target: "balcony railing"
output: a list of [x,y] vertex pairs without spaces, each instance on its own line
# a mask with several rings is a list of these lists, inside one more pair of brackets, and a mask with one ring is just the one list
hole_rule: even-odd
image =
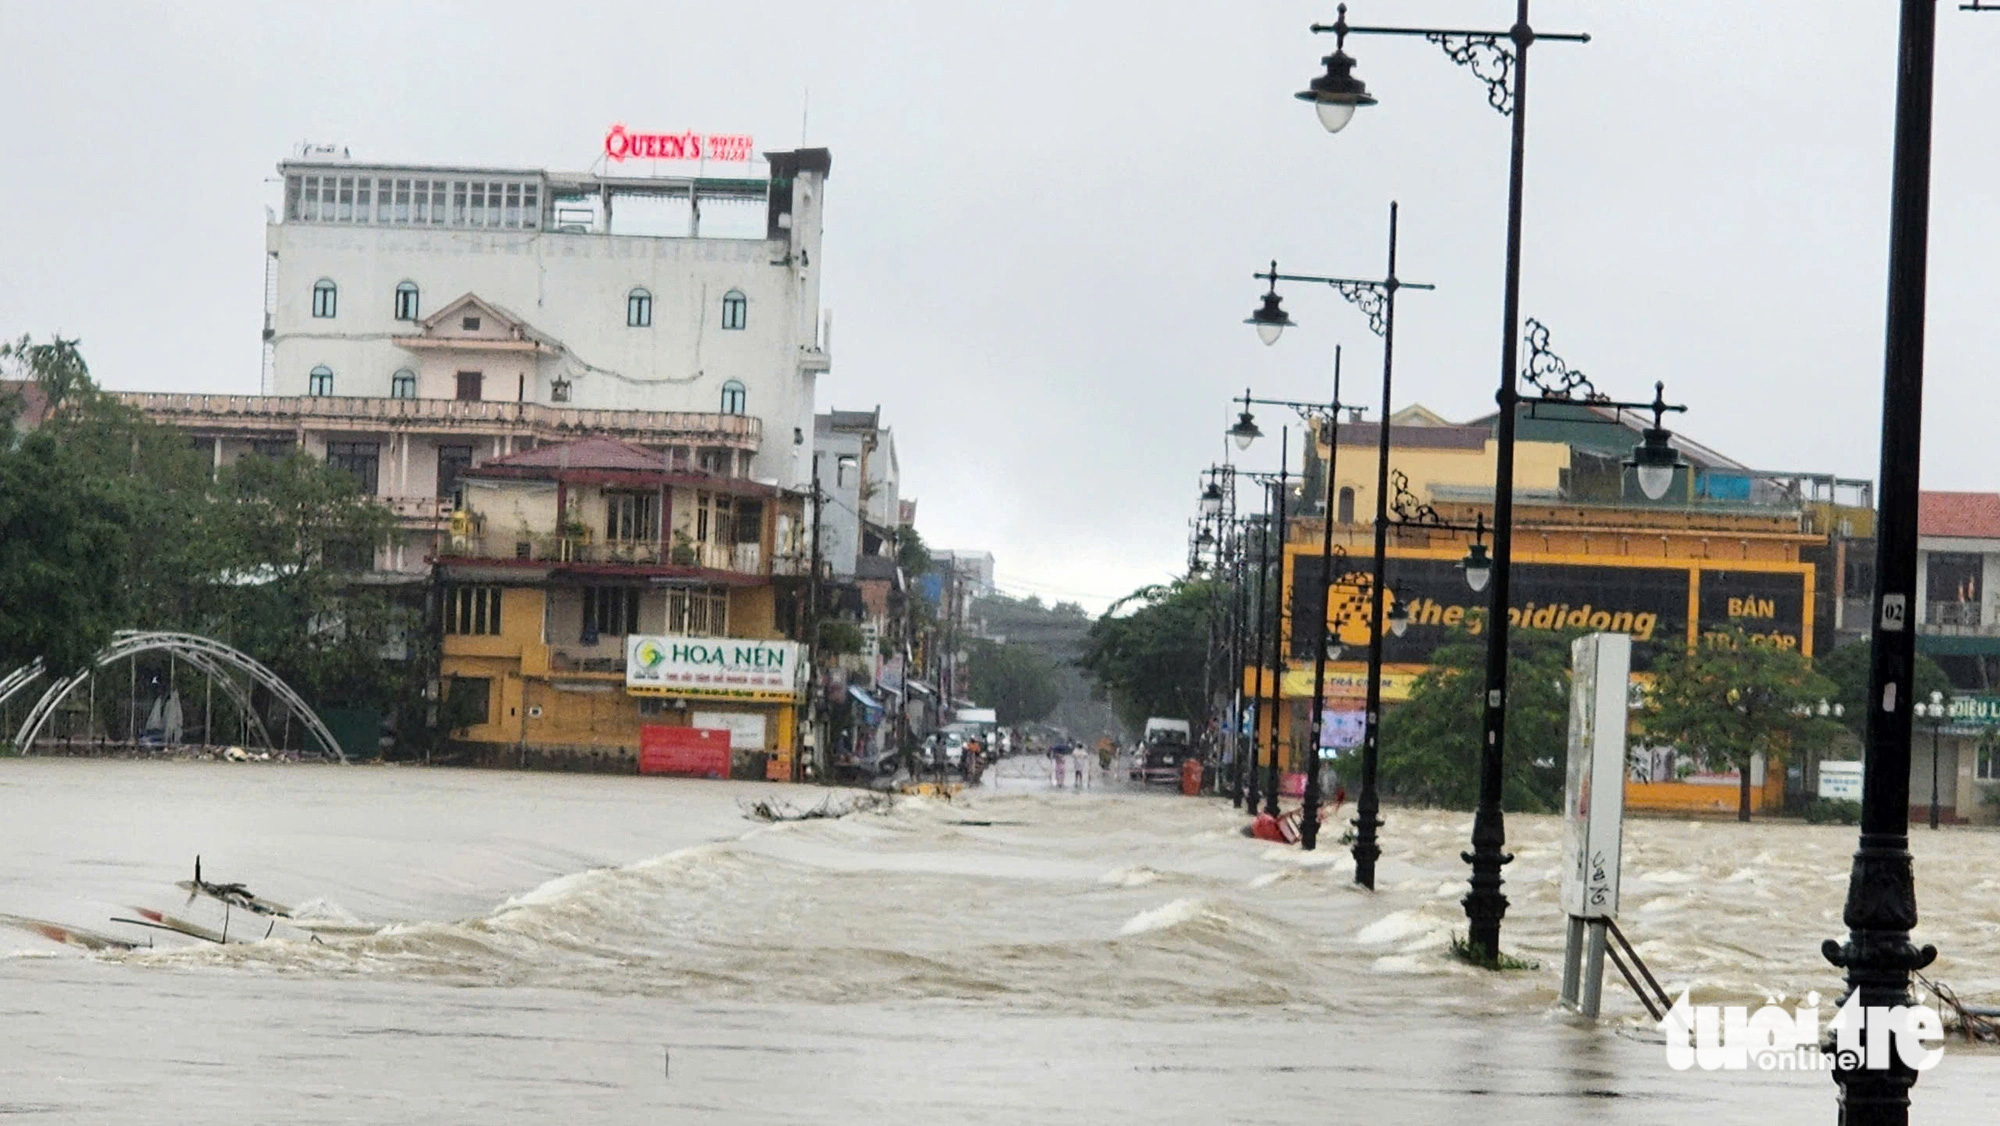
[[563,563],[690,566],[748,575],[766,575],[760,544],[752,543],[732,545],[695,544],[685,550],[648,541],[598,541],[553,535],[492,533],[459,537],[440,537],[439,555],[478,559]]
[[762,420],[753,416],[716,413],[590,409],[522,402],[332,396],[277,396],[180,393],[120,392],[117,398],[152,417],[182,425],[203,423],[289,431],[298,423],[320,423],[330,429],[433,429],[490,428],[556,439],[580,433],[605,434],[638,440],[717,444],[755,451],[761,444]]
[[398,519],[436,523],[448,518],[455,507],[455,499],[423,496],[397,496],[381,498]]
[[1979,628],[1982,623],[1982,608],[1980,602],[1930,602],[1927,606],[1925,625],[1958,628]]

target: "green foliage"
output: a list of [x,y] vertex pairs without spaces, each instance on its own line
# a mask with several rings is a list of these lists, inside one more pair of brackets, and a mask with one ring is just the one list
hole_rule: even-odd
[[1832,697],[1836,686],[1797,651],[1756,643],[1738,629],[1693,648],[1666,654],[1654,665],[1655,679],[1648,697],[1645,726],[1651,738],[1699,757],[1713,769],[1734,768],[1740,772],[1739,820],[1749,820],[1751,796],[1750,770],[1753,758],[1761,753],[1773,769],[1794,748],[1823,744],[1840,729],[1836,721],[1816,715],[1818,701]]
[[[1840,704],[1842,711],[1839,722],[1858,737],[1865,735],[1871,651],[1867,642],[1854,642],[1817,657],[1813,661],[1814,668],[1835,687],[1828,701]],[[1933,691],[1949,699],[1953,690],[1947,675],[1930,657],[1917,653],[1914,668],[1914,699],[1926,702]]]
[[1505,954],[1489,952],[1484,946],[1474,946],[1466,936],[1454,934],[1449,945],[1451,953],[1460,960],[1485,969],[1496,971],[1530,971],[1539,969],[1539,963]]
[[[1384,790],[1410,801],[1452,809],[1472,809],[1477,803],[1485,669],[1485,638],[1460,633],[1434,652],[1431,665],[1419,678],[1407,703],[1383,715],[1379,775]],[[1516,629],[1509,631],[1508,706],[1504,740],[1502,809],[1523,812],[1553,812],[1562,801],[1569,707],[1568,634]]]
[[1139,730],[1148,716],[1186,718],[1199,730],[1208,723],[1208,702],[1203,695],[1210,613],[1218,611],[1222,603],[1221,593],[1211,581],[1185,578],[1168,585],[1144,587],[1111,606],[1091,628],[1079,664],[1088,672],[1130,730]]
[[1861,806],[1859,802],[1848,799],[1814,798],[1804,806],[1802,814],[1806,821],[1813,824],[1833,822],[1844,825],[1858,824],[1861,814]]
[[932,555],[914,525],[903,525],[897,529],[895,536],[897,565],[904,574],[906,581],[914,582],[917,578],[930,572],[933,567]]
[[973,698],[983,705],[994,708],[999,722],[1005,727],[1041,721],[1054,711],[1061,698],[1054,662],[1041,652],[1024,645],[973,640],[970,650],[970,687]]
[[860,654],[865,650],[866,640],[858,625],[842,619],[828,618],[820,621],[818,642],[821,655],[833,657]]
[[74,341],[38,344],[25,340],[0,347],[0,364],[40,384],[54,408],[39,428],[0,447],[0,667],[43,658],[58,673],[77,670],[121,628],[181,629],[213,636],[254,655],[314,702],[387,701],[422,689],[407,667],[382,660],[383,642],[414,632],[413,623],[376,588],[351,582],[348,572],[390,534],[394,517],[357,491],[350,477],[302,454],[278,461],[246,457],[219,475],[179,430],[155,424],[96,389]]

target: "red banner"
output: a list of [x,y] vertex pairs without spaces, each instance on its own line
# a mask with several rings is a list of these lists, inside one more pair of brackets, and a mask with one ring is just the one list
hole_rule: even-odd
[[641,727],[639,769],[641,774],[668,774],[726,779],[730,775],[731,759],[730,735],[729,730],[670,726],[646,725]]

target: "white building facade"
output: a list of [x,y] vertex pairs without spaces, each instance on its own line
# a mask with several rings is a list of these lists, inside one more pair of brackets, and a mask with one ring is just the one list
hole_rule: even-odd
[[296,159],[282,163],[283,205],[268,223],[262,396],[133,393],[125,400],[209,445],[218,466],[245,455],[298,448],[346,468],[397,513],[406,534],[377,561],[385,570],[418,572],[458,498],[458,478],[466,469],[542,444],[595,435],[613,437],[662,454],[678,469],[802,490],[810,484],[815,385],[831,363],[820,326],[819,271],[827,150],[766,153],[768,175],[741,178],[637,177]]
[[820,326],[818,266],[829,155],[823,150],[771,154],[769,179],[624,178],[539,171],[355,164],[344,160],[295,160],[282,163],[283,211],[267,226],[267,394],[533,403],[576,408],[746,415],[762,420],[765,440],[745,474],[789,488],[802,484],[816,377],[829,366]]

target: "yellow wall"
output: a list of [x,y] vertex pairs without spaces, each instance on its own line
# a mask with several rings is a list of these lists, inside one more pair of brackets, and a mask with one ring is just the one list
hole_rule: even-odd
[[[1419,448],[1391,445],[1390,470],[1403,472],[1409,479],[1408,488],[1420,503],[1432,501],[1431,489],[1438,485],[1482,488],[1490,492],[1497,470],[1497,445],[1490,437],[1479,450]],[[1354,489],[1354,524],[1372,527],[1379,452],[1373,443],[1362,444],[1344,440],[1340,443],[1334,476],[1335,496],[1343,488]],[[1553,491],[1560,486],[1562,472],[1570,466],[1570,447],[1563,442],[1519,441],[1516,445],[1516,488],[1520,491]],[[1318,442],[1318,452],[1323,461],[1328,457],[1328,448],[1322,437]]]
[[[459,736],[466,741],[510,747],[549,748],[602,748],[610,758],[636,758],[642,725],[686,726],[695,711],[751,712],[765,715],[765,750],[775,755],[772,777],[789,778],[796,719],[794,704],[689,699],[687,708],[663,707],[657,714],[642,716],[640,698],[627,694],[622,674],[614,672],[553,671],[548,657],[556,646],[545,643],[542,630],[545,599],[554,597],[559,615],[566,606],[575,618],[574,592],[536,587],[503,587],[500,636],[447,635],[443,642],[441,674],[446,681],[458,676],[491,680],[487,722],[470,727]],[[745,637],[774,638],[772,587],[741,588],[731,594],[732,634]],[[613,638],[588,652],[592,655],[619,653],[623,640]],[[562,644],[565,654],[584,652],[579,645]]]

